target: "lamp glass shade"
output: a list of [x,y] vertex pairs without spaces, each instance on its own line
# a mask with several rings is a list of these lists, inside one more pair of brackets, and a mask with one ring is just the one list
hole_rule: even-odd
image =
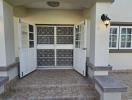
[[104,23],[105,25],[109,25],[110,24],[110,20],[105,20]]

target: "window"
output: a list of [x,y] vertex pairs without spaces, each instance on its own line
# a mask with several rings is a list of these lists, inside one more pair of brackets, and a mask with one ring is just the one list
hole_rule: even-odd
[[131,37],[132,39],[132,27],[120,27],[120,47],[121,49],[125,49],[128,48],[126,49],[132,48],[131,41],[132,43]]
[[112,49],[132,49],[132,26],[112,26],[110,27],[109,42],[109,48]]
[[34,48],[34,26],[33,25],[29,25],[29,46],[30,48]]
[[109,41],[109,47],[112,49],[117,49],[118,47],[118,43],[119,31],[119,27],[115,26],[111,26],[110,30],[109,39],[110,43]]

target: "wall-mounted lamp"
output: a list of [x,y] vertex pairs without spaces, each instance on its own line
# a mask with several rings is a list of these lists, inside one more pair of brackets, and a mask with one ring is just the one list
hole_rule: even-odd
[[102,14],[101,19],[106,26],[107,27],[110,23],[111,19],[105,14]]

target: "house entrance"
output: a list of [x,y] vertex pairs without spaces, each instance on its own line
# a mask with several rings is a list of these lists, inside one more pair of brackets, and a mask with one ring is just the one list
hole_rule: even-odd
[[73,46],[74,38],[73,40],[74,34],[74,25],[36,25],[37,29],[37,66],[40,68],[72,68],[73,64]]
[[86,41],[87,25],[87,21],[82,21],[82,22],[74,26],[75,25],[36,25],[36,29],[35,26],[35,25],[19,22],[20,36],[20,72],[20,77],[22,77],[26,75],[35,70],[36,70],[36,66],[39,68],[53,68],[66,69],[73,68],[77,71],[84,76],[86,75]]

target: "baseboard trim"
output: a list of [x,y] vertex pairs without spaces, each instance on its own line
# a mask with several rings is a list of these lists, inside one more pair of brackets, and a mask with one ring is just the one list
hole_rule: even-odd
[[110,66],[94,66],[93,64],[89,63],[86,65],[93,70],[96,71],[108,71],[112,70],[112,66],[108,65]]
[[6,66],[0,66],[0,71],[9,71],[11,69],[19,66],[19,62],[15,62],[11,64]]

